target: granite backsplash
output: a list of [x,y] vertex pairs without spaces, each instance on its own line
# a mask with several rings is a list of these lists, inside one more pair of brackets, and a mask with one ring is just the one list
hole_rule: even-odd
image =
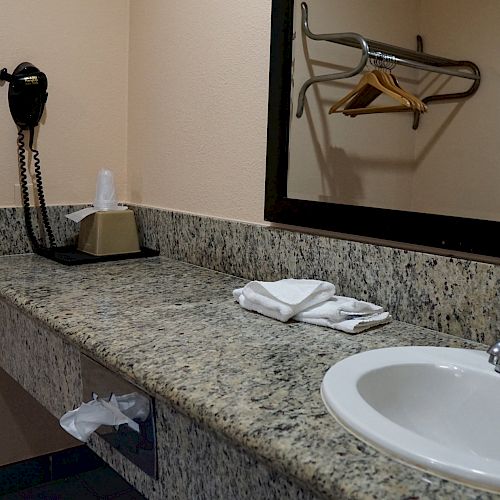
[[[253,280],[274,280],[288,277],[321,279],[335,283],[340,294],[380,304],[387,308],[397,320],[429,328],[479,342],[492,343],[500,330],[500,266],[468,260],[296,232],[257,225],[133,205],[136,216],[142,244],[160,250],[162,255],[211,269]],[[22,208],[1,208],[0,213],[0,255],[25,253],[31,250],[25,235]],[[54,206],[48,208],[58,245],[71,243],[76,239],[77,226],[63,216],[81,206]]]
[[[33,250],[26,235],[23,209],[18,207],[10,207],[8,208],[0,208],[0,255],[7,255],[29,253]],[[63,216],[80,209],[84,207],[83,205],[66,205],[64,206],[51,206],[47,207],[50,222],[56,241],[56,246],[61,246],[75,244],[78,231],[78,225]],[[37,209],[32,208],[32,218],[35,234],[39,234],[38,224],[39,214]]]

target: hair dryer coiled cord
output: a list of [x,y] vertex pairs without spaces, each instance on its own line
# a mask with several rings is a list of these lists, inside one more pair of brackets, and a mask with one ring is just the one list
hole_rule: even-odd
[[18,145],[19,174],[20,180],[21,194],[24,212],[24,216],[27,234],[32,246],[35,251],[41,247],[33,231],[29,198],[28,179],[26,162],[26,158],[24,138],[24,133],[22,129],[19,129],[17,141]]
[[41,166],[39,156],[39,151],[33,148],[34,133],[34,129],[30,127],[30,136],[29,145],[30,149],[33,154],[33,158],[35,178],[38,198],[42,219],[43,223],[49,242],[50,249],[55,246],[55,238],[50,223],[45,200],[41,170]]
[[[19,128],[17,141],[18,147],[19,174],[21,190],[21,194],[24,212],[24,216],[27,234],[30,241],[35,252],[41,249],[42,247],[34,232],[30,206],[28,182],[28,175],[26,159],[26,153],[24,133],[23,129]],[[48,239],[50,248],[55,247],[55,239],[50,224],[44,195],[39,154],[37,150],[33,149],[34,129],[30,128],[30,135],[29,146],[33,156],[34,168],[37,191],[43,225]]]

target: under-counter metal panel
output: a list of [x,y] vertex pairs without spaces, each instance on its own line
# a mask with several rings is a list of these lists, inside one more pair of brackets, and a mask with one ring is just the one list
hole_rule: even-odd
[[83,401],[89,401],[93,399],[95,394],[100,398],[108,400],[112,395],[119,396],[136,393],[148,399],[149,403],[149,415],[145,421],[134,420],[139,424],[139,434],[125,424],[116,427],[102,425],[96,432],[124,456],[149,475],[156,478],[157,474],[156,434],[155,423],[155,403],[154,398],[136,386],[85,355],[81,353],[81,361],[83,392]]

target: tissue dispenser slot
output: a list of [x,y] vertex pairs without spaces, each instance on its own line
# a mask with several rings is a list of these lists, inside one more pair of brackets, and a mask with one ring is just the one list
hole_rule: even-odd
[[104,367],[82,353],[81,360],[83,391],[83,401],[93,400],[93,392],[101,398],[109,399],[112,394],[118,396],[136,392],[148,398],[150,405],[149,417],[143,422],[135,420],[139,425],[139,434],[125,424],[121,425],[116,429],[110,426],[101,426],[96,432],[113,447],[138,467],[153,478],[157,478],[157,460],[154,398],[113,372]]
[[92,214],[85,218],[80,223],[80,228],[78,240],[78,250],[93,255],[102,256],[135,253],[140,252],[139,242],[134,214],[133,210],[124,210],[122,211],[103,211]]

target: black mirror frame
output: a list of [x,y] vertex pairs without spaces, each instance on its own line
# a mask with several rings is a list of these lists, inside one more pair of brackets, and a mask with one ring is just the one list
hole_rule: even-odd
[[439,254],[445,251],[467,253],[499,258],[500,248],[496,240],[500,234],[500,222],[440,215],[293,199],[287,197],[287,187],[289,140],[292,48],[294,0],[272,0],[271,49],[270,60],[265,205],[264,217],[266,221],[284,224],[331,231],[360,237],[366,237],[440,249]]

